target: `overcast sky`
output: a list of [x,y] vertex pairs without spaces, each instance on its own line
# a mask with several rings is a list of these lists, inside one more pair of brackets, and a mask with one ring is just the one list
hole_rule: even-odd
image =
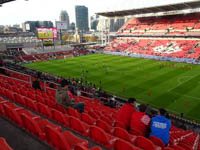
[[16,1],[4,4],[0,9],[0,25],[7,25],[20,24],[26,21],[33,21],[38,20],[40,21],[45,20],[49,20],[55,22],[55,20],[59,20],[59,15],[61,10],[66,10],[68,13],[70,17],[70,22],[75,22],[75,5],[85,5],[89,10],[89,14],[90,16],[97,12],[109,11],[118,10],[131,9],[136,8],[153,6],[158,5],[162,5],[166,4],[177,3],[187,1],[191,1],[189,0],[27,0],[29,1],[21,0],[16,0]]

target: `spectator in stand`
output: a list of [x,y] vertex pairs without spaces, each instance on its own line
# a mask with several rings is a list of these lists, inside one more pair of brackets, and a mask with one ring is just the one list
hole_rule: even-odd
[[130,133],[137,135],[146,136],[147,134],[147,132],[150,126],[150,117],[145,113],[147,106],[143,104],[142,103],[139,107],[139,112],[133,112],[131,118],[130,129]]
[[150,135],[153,136],[160,138],[164,143],[166,147],[167,146],[170,138],[170,134],[169,132],[171,128],[171,121],[166,118],[167,111],[166,110],[161,108],[160,110],[159,108],[159,112],[158,115],[152,118],[151,125],[151,131]]
[[123,105],[120,109],[117,119],[117,123],[120,123],[120,127],[122,124],[124,128],[128,129],[130,124],[131,117],[133,112],[136,112],[136,107],[135,109],[136,103],[136,99],[134,98],[129,98],[128,101],[128,103]]
[[36,91],[38,89],[42,91],[42,90],[40,86],[40,82],[38,78],[37,78],[33,81],[32,86]]
[[61,105],[66,108],[71,107],[72,107],[80,111],[80,113],[83,113],[84,111],[84,105],[85,107],[84,103],[75,103],[75,101],[69,97],[68,92],[68,88],[66,80],[62,80],[61,83],[61,87],[60,85],[57,89],[55,99],[56,97],[56,103]]

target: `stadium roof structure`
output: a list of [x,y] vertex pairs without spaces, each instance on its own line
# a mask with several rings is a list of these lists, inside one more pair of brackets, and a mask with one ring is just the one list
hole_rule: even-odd
[[8,2],[14,1],[16,0],[0,0],[0,5],[1,5]]
[[153,13],[167,12],[172,11],[179,11],[189,9],[193,9],[200,8],[200,1],[198,0],[194,0],[192,1],[179,3],[164,5],[149,7],[140,8],[127,10],[114,11],[108,12],[101,12],[96,14],[107,17],[119,17],[133,15],[137,15]]

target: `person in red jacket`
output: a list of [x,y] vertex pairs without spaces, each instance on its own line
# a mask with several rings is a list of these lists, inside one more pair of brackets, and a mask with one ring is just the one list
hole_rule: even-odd
[[148,115],[147,116],[145,112],[147,107],[145,106],[147,105],[141,104],[139,107],[139,112],[134,112],[132,115],[130,123],[130,133],[135,134],[133,135],[144,136],[146,135],[148,130],[150,127],[150,117]]
[[136,99],[134,98],[129,98],[128,101],[128,103],[123,105],[120,109],[117,119],[117,123],[122,125],[120,126],[122,127],[123,125],[123,128],[128,129],[130,124],[131,117],[133,112],[136,112],[135,105],[136,107]]

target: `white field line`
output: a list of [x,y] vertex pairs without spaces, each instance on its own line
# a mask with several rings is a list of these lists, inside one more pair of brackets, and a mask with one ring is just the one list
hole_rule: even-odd
[[[170,89],[168,89],[168,92],[170,92],[174,89],[181,85],[182,84],[186,83],[187,82],[193,78],[199,75],[194,75],[196,76],[186,76],[180,77],[177,79],[178,83],[176,86]],[[184,77],[190,77],[190,78],[182,82],[181,81],[182,78],[186,78]]]

